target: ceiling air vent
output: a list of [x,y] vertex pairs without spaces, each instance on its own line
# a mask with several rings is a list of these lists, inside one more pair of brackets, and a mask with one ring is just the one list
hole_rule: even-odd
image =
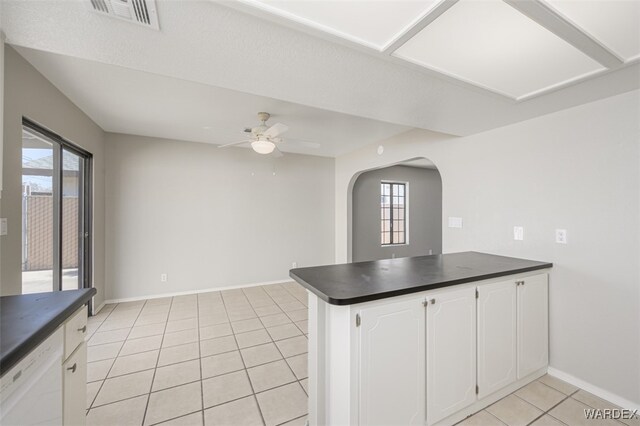
[[135,23],[158,30],[159,26],[156,8],[155,0],[87,0],[87,4],[90,9],[96,12],[107,15],[111,17]]

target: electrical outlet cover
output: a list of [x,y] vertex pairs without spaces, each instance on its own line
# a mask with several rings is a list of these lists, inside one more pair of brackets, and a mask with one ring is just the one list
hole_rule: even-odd
[[520,226],[514,226],[514,240],[516,240],[520,241],[524,239],[524,228]]

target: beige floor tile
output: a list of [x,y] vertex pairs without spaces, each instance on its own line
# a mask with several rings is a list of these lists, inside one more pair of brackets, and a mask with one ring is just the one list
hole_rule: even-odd
[[263,317],[282,313],[283,311],[276,305],[268,305],[270,306],[259,307],[255,307],[254,310],[259,317]]
[[86,409],[90,408],[103,382],[102,381],[98,381],[96,382],[88,383],[87,386],[86,390],[87,394],[86,403]]
[[116,342],[123,341],[126,339],[129,333],[130,329],[126,328],[127,329],[121,329],[109,331],[102,332],[98,331],[90,338],[88,342],[88,346],[98,345]]
[[152,387],[152,391],[156,391],[196,381],[201,379],[200,361],[198,359],[156,368],[155,375]]
[[202,374],[202,379],[224,374],[244,369],[244,364],[238,351],[233,351],[207,357],[201,358]]
[[279,303],[279,307],[286,313],[288,313],[294,311],[301,310],[306,308],[306,306],[296,300],[296,301],[284,303]]
[[570,426],[592,426],[597,424],[599,426],[620,426],[620,423],[613,420],[600,419],[596,421],[592,419],[586,419],[585,410],[592,408],[572,398],[568,398],[549,412],[550,415],[564,423]]
[[105,379],[115,360],[115,359],[110,359],[87,363],[87,382],[99,381]]
[[290,367],[293,371],[295,375],[298,380],[304,379],[308,377],[308,354],[303,354],[287,358],[286,357],[286,361]]
[[[532,426],[565,426],[564,423],[563,423],[551,416],[547,414],[546,414],[540,418],[533,423],[532,422]],[[597,425],[592,425],[595,426]]]
[[164,426],[203,426],[203,411],[199,411],[194,413],[183,416],[164,422],[157,424]]
[[256,330],[244,333],[236,334],[235,337],[239,348],[245,348],[271,342],[272,340],[268,332],[264,329]]
[[621,408],[590,393],[583,390],[579,390],[579,391],[572,395],[573,398],[593,408],[604,409],[608,409]]
[[202,316],[199,317],[199,325],[200,327],[219,324],[228,323],[229,319],[226,313],[219,313],[215,314],[211,314]]
[[161,344],[163,336],[161,335],[154,336],[150,336],[136,339],[129,339],[125,341],[121,350],[119,356],[124,356],[152,350],[156,350],[160,349]]
[[133,327],[136,318],[129,318],[131,319],[112,320],[108,319],[103,322],[100,326],[97,331],[99,332],[110,331],[120,329],[125,329]]
[[298,327],[304,334],[308,334],[308,321],[306,320],[304,321],[299,321],[294,323],[298,326]]
[[255,392],[257,393],[286,384],[296,381],[296,378],[285,361],[283,360],[273,362],[250,368],[247,371]]
[[172,333],[165,333],[162,343],[162,348],[174,346],[181,345],[198,341],[198,329],[191,329],[189,330],[185,330]]
[[204,412],[206,426],[251,426],[262,425],[262,418],[256,401],[254,396],[250,396],[234,401],[230,402],[207,409]]
[[289,357],[300,354],[308,352],[308,340],[304,335],[295,337],[275,342],[284,357]]
[[193,318],[197,318],[197,309],[194,307],[187,309],[174,310],[172,309],[169,313],[168,319],[170,322],[184,319]]
[[159,367],[180,362],[196,359],[198,359],[200,355],[199,346],[199,342],[194,342],[188,344],[169,347],[161,349],[158,364]]
[[293,337],[302,335],[302,333],[296,325],[292,323],[288,323],[290,324],[285,324],[267,328],[267,330],[273,340],[281,340]]
[[299,310],[291,311],[287,312],[287,316],[294,322],[299,321],[308,320],[308,309],[304,308]]
[[166,323],[168,317],[168,313],[161,313],[157,314],[153,314],[141,316],[136,320],[135,325],[136,326],[148,325],[153,324],[162,323]]
[[202,410],[202,395],[200,382],[196,382],[152,393],[151,393],[144,422],[145,425],[150,425],[185,415],[197,411]]
[[238,321],[232,322],[231,324],[233,331],[237,334],[260,329],[264,328],[260,320],[256,318],[249,319]]
[[272,327],[280,325],[292,323],[288,316],[283,313],[277,313],[272,315],[264,316],[260,318],[265,327]]
[[196,317],[190,318],[174,321],[170,321],[166,324],[166,328],[165,333],[171,333],[179,331],[189,330],[194,329],[198,327],[198,321]]
[[204,357],[219,354],[221,353],[233,351],[238,349],[234,335],[217,338],[204,340],[200,341],[201,356]]
[[148,393],[150,392],[154,370],[147,370],[142,372],[106,379],[94,402],[94,406],[98,406],[133,397]]
[[457,424],[457,426],[504,426],[504,424],[497,418],[488,412],[483,410],[469,417]]
[[135,398],[126,400],[107,405],[102,406],[89,410],[86,420],[87,426],[140,426],[142,423],[147,403],[148,394]]
[[506,397],[492,405],[486,408],[488,412],[503,422],[510,426],[517,426],[526,425],[544,413],[532,405],[512,394]]
[[565,394],[566,395],[570,395],[575,392],[578,388],[568,383],[547,374],[539,379],[538,380],[546,385],[551,387]]
[[282,424],[279,426],[306,426],[307,424],[307,416],[303,416],[298,418]]
[[240,351],[247,368],[282,359],[281,355],[277,348],[273,343],[268,343],[270,344],[261,345],[243,349]]
[[546,411],[564,399],[566,395],[538,381],[535,381],[514,392],[516,395],[521,398],[540,409]]
[[152,324],[140,326],[134,326],[129,334],[128,339],[135,339],[152,336],[164,334],[165,328],[165,323],[155,323],[157,324]]
[[228,336],[234,334],[229,323],[221,323],[223,324],[212,325],[200,328],[200,340],[204,340],[214,338]]
[[256,395],[260,408],[267,426],[274,426],[308,414],[308,407],[307,396],[299,384],[296,382],[290,384],[263,392]]
[[118,357],[114,363],[108,375],[109,378],[123,375],[145,370],[155,369],[157,363],[157,359],[159,354],[159,350],[144,352],[131,355]]
[[91,362],[114,358],[117,356],[124,342],[116,342],[100,345],[96,345],[87,347],[87,361]]
[[245,309],[234,312],[228,312],[228,316],[230,320],[230,321],[234,322],[235,321],[245,320],[255,318],[257,318],[257,316],[251,307],[247,308],[249,309]]
[[202,381],[204,402],[205,408],[207,408],[237,399],[247,396],[252,395],[252,389],[246,371],[242,370],[224,375],[213,377]]

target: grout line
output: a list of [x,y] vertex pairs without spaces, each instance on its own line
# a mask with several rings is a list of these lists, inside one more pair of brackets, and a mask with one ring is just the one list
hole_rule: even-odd
[[[160,422],[149,425],[150,426],[154,426],[159,425],[178,419],[194,414],[199,412],[203,412],[203,410],[196,410],[186,414],[180,415],[179,416],[167,419]],[[203,421],[204,423],[204,419],[203,417]]]
[[202,423],[204,426],[205,422],[204,407],[205,406],[204,401],[204,381],[202,369],[202,358],[200,348],[200,318],[199,320],[200,314],[200,297],[196,295],[197,330],[198,338],[198,361],[200,369],[200,380],[201,402],[201,411]]
[[[247,379],[250,385],[253,397],[254,397],[263,425],[266,425],[266,422],[259,403],[258,403],[253,384],[249,375],[247,367],[241,352],[240,353],[240,358],[244,368],[244,372]],[[226,303],[224,299],[224,295],[221,293],[222,302],[224,307],[227,312]],[[239,346],[235,335],[235,331],[231,325],[233,333],[234,332],[233,336],[239,351]],[[245,292],[241,290],[243,295],[246,300]],[[254,313],[255,315],[255,310]]]
[[[147,402],[142,420],[142,424],[144,425],[146,418],[151,398],[151,394],[153,389],[153,385],[155,380],[155,377],[158,366],[160,355],[160,353],[166,332],[166,328],[173,303],[173,297],[169,304],[169,314],[167,315],[167,319],[164,324],[164,328],[165,332],[163,332],[160,344],[158,355],[156,359],[156,366],[154,370],[153,375],[150,386],[148,395]],[[147,302],[145,300],[145,305]]]

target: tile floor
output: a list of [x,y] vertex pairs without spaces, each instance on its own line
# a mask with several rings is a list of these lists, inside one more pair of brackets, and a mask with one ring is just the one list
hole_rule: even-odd
[[268,425],[305,425],[307,413],[307,292],[295,283],[283,284],[117,304],[104,307],[99,314],[89,319],[88,332],[88,366],[87,425]]
[[[99,314],[89,319],[87,425],[208,425],[304,425],[307,417],[307,299],[305,290],[295,283],[281,284],[105,306]],[[544,376],[461,422],[459,426],[517,426],[524,425],[547,426],[595,426],[599,425],[640,426],[640,418],[620,422],[613,420],[585,420],[585,408],[616,408],[611,404],[552,376]]]

